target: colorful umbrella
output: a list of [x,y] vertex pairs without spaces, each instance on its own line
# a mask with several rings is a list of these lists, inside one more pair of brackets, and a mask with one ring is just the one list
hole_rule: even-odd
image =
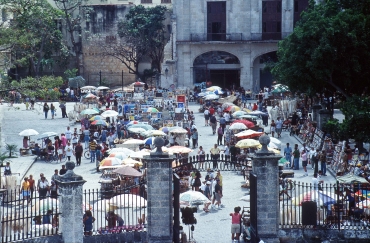
[[127,125],[127,126],[137,124],[139,124],[139,122],[137,121],[130,121]]
[[246,128],[253,128],[255,126],[253,122],[246,120],[237,120],[235,121],[231,124],[231,125],[235,123],[241,123],[245,125],[246,126],[248,127]]
[[112,171],[119,174],[120,174],[124,176],[135,177],[141,177],[142,175],[142,173],[135,169],[129,166],[126,166],[125,164],[125,166],[118,168]]
[[111,157],[117,158],[121,160],[123,160],[129,157],[129,154],[128,154],[121,152],[113,152],[115,153],[110,153],[108,157],[109,158],[113,158]]
[[159,112],[156,108],[152,107],[151,107],[147,109],[146,112],[151,113],[158,113]]
[[93,94],[89,93],[88,94],[83,97],[83,98],[88,99],[93,99],[98,97]]
[[147,145],[151,145],[155,143],[154,142],[155,137],[149,137],[151,138],[147,138],[145,141],[146,146]]
[[215,94],[209,94],[205,96],[204,99],[207,100],[214,100],[219,99],[219,96]]
[[91,123],[93,125],[97,125],[108,126],[107,122],[106,122],[103,120],[96,120]]
[[184,134],[188,133],[189,132],[185,129],[181,128],[177,128],[175,129],[171,129],[170,131],[171,133]]
[[220,90],[216,90],[213,92],[217,95],[224,94],[224,92]]
[[133,124],[135,125],[131,125],[130,128],[142,128],[146,130],[154,130],[154,129],[151,125],[145,124]]
[[363,197],[370,198],[370,191],[368,190],[360,190],[356,192],[355,195],[362,196]]
[[136,164],[139,164],[137,165],[141,166],[144,164],[140,161],[135,160],[130,157],[129,157],[125,159],[121,162],[125,165],[127,165],[132,167]]
[[222,90],[222,88],[218,86],[212,86],[206,89],[207,91],[211,91]]
[[241,117],[248,114],[247,112],[243,111],[236,111],[231,115],[234,117]]
[[86,109],[80,112],[82,113],[79,114],[84,115],[92,115],[100,113],[94,109]]
[[171,146],[173,147],[169,147],[168,150],[169,152],[176,153],[189,153],[193,151],[194,150],[192,150],[189,148],[182,146]]
[[99,167],[99,169],[103,169],[114,168],[122,167],[122,160],[119,159],[114,157],[109,157],[104,159],[100,162]]
[[234,112],[242,110],[240,108],[240,107],[233,105],[234,106],[229,106],[224,110],[228,112]]
[[106,118],[101,117],[103,116],[97,115],[92,117],[88,120],[92,121],[99,120],[103,120]]
[[238,143],[234,146],[241,148],[247,148],[256,147],[261,144],[257,141],[253,139],[245,139],[238,141]]
[[245,130],[247,131],[243,131],[238,133],[233,136],[235,136],[239,138],[249,138],[258,137],[264,134],[263,132],[259,132],[252,130]]
[[94,90],[97,88],[94,86],[84,86],[79,89],[83,90]]
[[250,115],[258,115],[256,116],[261,115],[265,115],[267,114],[261,111],[256,110],[256,111],[249,112]]

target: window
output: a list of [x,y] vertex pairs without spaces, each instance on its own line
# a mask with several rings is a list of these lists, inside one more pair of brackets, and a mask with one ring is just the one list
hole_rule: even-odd
[[281,2],[277,2],[277,6],[276,4],[277,8],[276,11],[278,12],[276,13],[281,13]]
[[171,0],[161,0],[161,3],[171,3]]
[[263,22],[262,25],[262,32],[267,32],[267,26],[266,22]]
[[281,32],[281,23],[282,22],[278,21],[275,23],[277,24],[276,28],[276,32]]
[[294,12],[298,12],[298,1],[294,1]]
[[263,13],[267,13],[267,3],[268,2],[264,1],[262,3],[262,11]]
[[141,0],[141,3],[152,3],[152,0]]

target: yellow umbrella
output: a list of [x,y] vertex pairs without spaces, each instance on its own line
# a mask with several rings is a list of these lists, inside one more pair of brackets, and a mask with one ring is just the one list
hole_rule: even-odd
[[257,141],[253,139],[242,139],[244,140],[240,140],[235,146],[241,148],[247,148],[256,147],[261,144]]
[[128,165],[133,167],[135,164],[139,164],[137,165],[142,166],[143,164],[142,162],[135,160],[130,157],[129,157],[125,159],[121,162],[125,165]]
[[[268,147],[268,150],[275,153],[275,154],[279,154],[282,152],[280,150]],[[261,149],[262,147],[261,143],[260,145],[257,146],[258,149]]]
[[252,112],[252,111],[246,108],[245,108],[242,110],[248,113]]

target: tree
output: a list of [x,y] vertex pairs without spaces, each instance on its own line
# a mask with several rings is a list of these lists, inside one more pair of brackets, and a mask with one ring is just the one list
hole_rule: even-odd
[[147,8],[141,5],[139,5],[130,9],[129,13],[125,16],[125,20],[120,21],[118,24],[118,36],[122,39],[118,42],[114,42],[104,45],[103,46],[105,55],[113,56],[121,61],[128,69],[130,73],[138,75],[138,65],[146,56],[150,57],[152,61],[152,67],[156,69],[160,72],[161,70],[161,63],[163,59],[164,47],[166,43],[165,30],[163,22],[165,19],[165,15],[167,11],[167,8],[163,6],[158,6],[150,8]]
[[345,117],[345,118],[340,126],[340,130],[343,137],[348,139],[351,138],[355,139],[359,147],[359,149],[363,147],[363,142],[370,142],[370,128],[369,124],[370,116],[370,98],[367,96],[352,96],[342,103],[341,110]]
[[63,83],[62,77],[46,76],[41,77],[37,78],[30,77],[23,79],[19,81],[12,81],[10,90],[16,90],[22,94],[28,97],[35,98],[50,99],[54,100],[58,99],[60,95],[59,88]]
[[370,82],[370,37],[370,0],[328,0],[323,3],[316,5],[311,1],[309,8],[303,13],[292,34],[280,42],[277,50],[278,61],[271,65],[273,75],[282,83],[288,85],[292,91],[304,91],[321,92],[325,89],[332,91],[338,91],[348,98],[352,94],[361,94],[364,90],[366,84]]
[[80,10],[84,3],[88,3],[88,0],[54,0],[56,5],[63,13],[63,17],[65,21],[66,25],[66,29],[69,35],[69,41],[70,48],[73,53],[70,53],[70,55],[75,55],[75,66],[77,69],[77,75],[80,75],[80,60],[82,52],[82,48],[81,44],[82,40],[82,30],[81,23],[82,17],[80,14]]
[[56,23],[56,19],[60,18],[61,12],[52,7],[46,0],[35,1],[21,0],[0,0],[0,3],[5,11],[12,13],[13,18],[9,25],[10,26],[3,25],[0,29],[0,46],[1,46],[12,53],[12,65],[19,67],[28,67],[28,74],[31,76],[38,76],[44,65],[51,63],[51,57],[53,53],[58,52],[63,56],[63,49],[62,34],[57,27]]

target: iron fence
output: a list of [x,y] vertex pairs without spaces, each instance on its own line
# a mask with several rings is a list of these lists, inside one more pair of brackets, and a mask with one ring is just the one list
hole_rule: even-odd
[[367,229],[370,222],[370,198],[370,184],[324,184],[298,183],[288,179],[281,180],[280,191],[280,228],[287,228],[318,227],[329,229],[357,229],[355,230]]
[[55,195],[43,197],[35,193],[30,194],[30,197],[26,197],[21,190],[8,190],[4,193],[1,207],[2,207],[1,217],[2,229],[1,242],[8,242],[24,240],[42,236],[59,234],[58,228],[59,226],[59,218],[60,214],[58,206],[58,195]]
[[83,194],[84,210],[90,210],[95,220],[93,226],[92,235],[103,234],[111,234],[138,231],[146,231],[146,227],[147,207],[145,182],[133,186],[120,188],[119,186],[114,188],[105,187],[105,189],[91,190],[85,190]]

